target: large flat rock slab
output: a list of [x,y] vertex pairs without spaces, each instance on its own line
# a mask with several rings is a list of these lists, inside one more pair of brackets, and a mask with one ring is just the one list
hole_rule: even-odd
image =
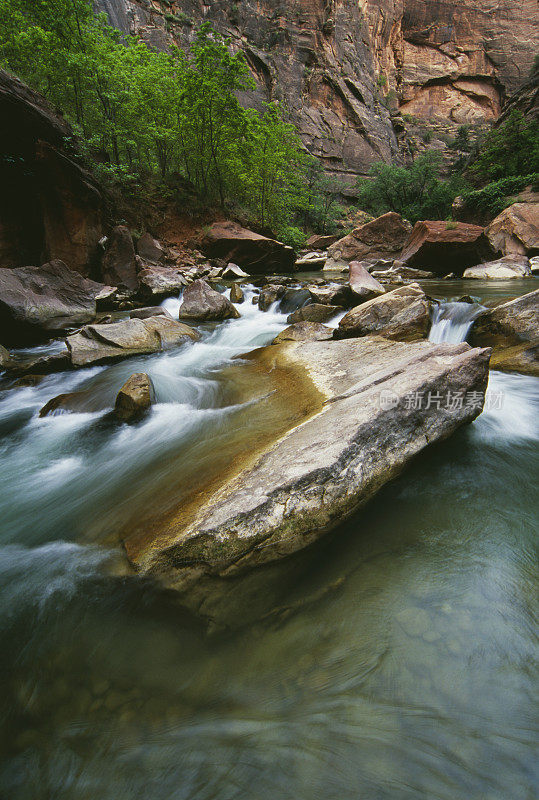
[[[472,349],[466,344],[401,343],[372,336],[363,339],[315,342],[288,342],[261,349],[254,355],[259,367],[275,375],[284,374],[299,386],[308,381],[316,390],[305,410],[304,421],[252,454],[235,473],[231,470],[207,490],[198,492],[195,501],[176,509],[151,530],[127,532],[123,541],[128,558],[140,573],[153,575],[167,586],[179,590],[188,604],[209,577],[227,577],[284,557],[307,546],[355,512],[425,447],[448,436],[481,413],[488,376],[489,349]],[[198,596],[196,607],[205,601]]]

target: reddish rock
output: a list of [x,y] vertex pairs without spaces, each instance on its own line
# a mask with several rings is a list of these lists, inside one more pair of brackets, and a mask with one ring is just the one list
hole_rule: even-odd
[[330,258],[337,262],[341,261],[348,262],[368,259],[397,258],[409,237],[413,227],[399,215],[393,212],[389,212],[355,229],[348,235],[339,240],[328,249],[328,254]]
[[218,222],[213,224],[205,234],[200,242],[200,248],[205,255],[211,258],[224,260],[238,265],[252,274],[270,274],[274,272],[293,272],[295,263],[295,255],[293,249],[273,239],[260,235],[242,227],[233,222]]
[[539,250],[539,203],[515,203],[502,211],[487,228],[486,234],[493,248],[505,255],[526,255],[531,256],[536,255]]
[[315,234],[306,240],[305,247],[311,250],[317,250],[324,251],[341,238],[339,235],[319,235]]
[[138,239],[137,246],[137,253],[143,260],[152,263],[157,263],[161,261],[165,258],[165,251],[162,245],[147,232]]
[[128,228],[124,226],[117,226],[112,231],[102,263],[102,274],[105,281],[111,285],[127,289],[131,291],[136,291],[139,285],[139,280],[137,276],[137,263],[131,234]]
[[425,221],[416,223],[409,239],[400,256],[400,261],[407,266],[427,269],[439,275],[444,275],[450,272],[461,275],[465,269],[495,258],[496,253],[487,238],[482,227],[463,223],[448,223],[444,221]]
[[17,267],[60,258],[73,270],[88,276],[98,262],[99,241],[102,236],[103,200],[100,188],[91,174],[81,166],[79,157],[72,145],[73,131],[43,97],[12,76],[0,70],[0,119],[7,121],[0,128],[0,151],[6,156],[0,162],[0,266]]

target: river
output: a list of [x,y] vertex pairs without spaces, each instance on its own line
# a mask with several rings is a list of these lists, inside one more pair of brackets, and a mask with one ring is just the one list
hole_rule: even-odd
[[[270,387],[230,387],[220,371],[234,357],[271,340],[287,323],[275,308],[264,315],[247,302],[242,319],[204,328],[202,341],[167,354],[46,378],[40,385],[0,393],[1,452],[0,625],[1,732],[0,799],[5,800],[224,800],[235,798],[294,800],[532,800],[536,780],[534,692],[537,649],[536,557],[539,379],[491,372],[487,409],[473,424],[423,455],[402,477],[385,488],[366,509],[302,556],[293,580],[281,589],[280,612],[236,631],[209,636],[152,586],[126,574],[113,543],[118,524],[145,512],[163,483],[171,496],[248,438],[250,427],[274,424],[262,414]],[[135,427],[111,425],[105,416],[115,392],[129,374],[142,369],[152,375],[158,402],[147,419]],[[82,413],[38,419],[37,411],[52,395],[80,389],[88,406]],[[489,289],[475,283],[478,300],[486,303]]]

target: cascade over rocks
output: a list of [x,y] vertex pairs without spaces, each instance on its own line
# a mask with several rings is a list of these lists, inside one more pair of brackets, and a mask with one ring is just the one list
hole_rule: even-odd
[[195,281],[186,288],[183,294],[182,303],[179,310],[180,319],[186,319],[200,321],[224,320],[230,318],[240,318],[240,313],[225,296],[212,289],[206,281],[200,279]]
[[389,212],[360,226],[328,248],[328,257],[338,264],[338,263],[376,259],[397,258],[408,240],[412,229],[412,225],[395,212]]
[[115,289],[85,278],[79,273],[69,269],[62,261],[56,260],[38,267],[25,267],[9,269],[0,269],[0,338],[7,343],[35,342],[91,321],[96,317],[97,302],[112,297]]
[[470,341],[475,345],[495,347],[492,357],[492,367],[500,370],[521,372],[526,374],[539,375],[539,289],[483,312],[476,320],[471,330]]
[[259,368],[276,375],[293,375],[294,382],[307,382],[315,389],[302,420],[272,444],[265,444],[209,488],[200,507],[178,508],[161,521],[152,532],[126,531],[123,537],[124,551],[139,574],[148,575],[181,593],[181,601],[203,613],[211,613],[211,582],[285,557],[309,545],[354,513],[429,444],[444,439],[480,414],[482,402],[449,408],[444,401],[413,409],[405,399],[409,396],[433,394],[442,398],[461,391],[483,394],[487,386],[489,350],[472,349],[466,344],[398,343],[375,337],[352,341],[286,342],[258,350],[255,359]]
[[339,326],[335,333],[336,338],[365,336],[375,334],[379,334],[385,337],[402,341],[414,341],[427,337],[430,325],[430,303],[425,294],[418,284],[414,283],[392,291],[361,304],[348,312],[339,322]]
[[80,331],[67,337],[66,342],[73,366],[78,367],[118,360],[135,355],[158,352],[183,343],[189,340],[196,341],[200,338],[199,333],[186,325],[165,316],[155,316],[143,320],[131,319],[103,325],[88,325]]
[[200,248],[205,255],[214,259],[221,259],[238,265],[250,274],[270,274],[274,272],[293,272],[295,264],[295,255],[293,249],[273,239],[266,237],[244,228],[233,222],[215,222],[205,233],[200,242]]
[[399,259],[405,266],[427,269],[439,275],[444,275],[450,272],[461,274],[467,268],[492,259],[496,256],[496,252],[487,238],[482,227],[459,222],[449,223],[442,221],[423,221],[416,223]]

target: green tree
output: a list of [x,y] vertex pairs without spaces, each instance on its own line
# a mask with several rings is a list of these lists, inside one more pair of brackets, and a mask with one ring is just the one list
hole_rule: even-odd
[[539,122],[535,120],[528,120],[520,111],[516,110],[510,114],[505,122],[495,127],[488,133],[479,150],[478,156],[470,168],[471,175],[481,182],[495,181],[500,179],[539,172]]
[[417,157],[409,166],[396,166],[379,162],[372,166],[369,179],[360,179],[358,183],[358,203],[361,208],[374,214],[380,214],[393,210],[413,222],[423,219],[435,219],[444,218],[449,214],[452,202],[458,191],[457,180],[448,181],[440,178],[442,158],[438,152],[427,152]]

